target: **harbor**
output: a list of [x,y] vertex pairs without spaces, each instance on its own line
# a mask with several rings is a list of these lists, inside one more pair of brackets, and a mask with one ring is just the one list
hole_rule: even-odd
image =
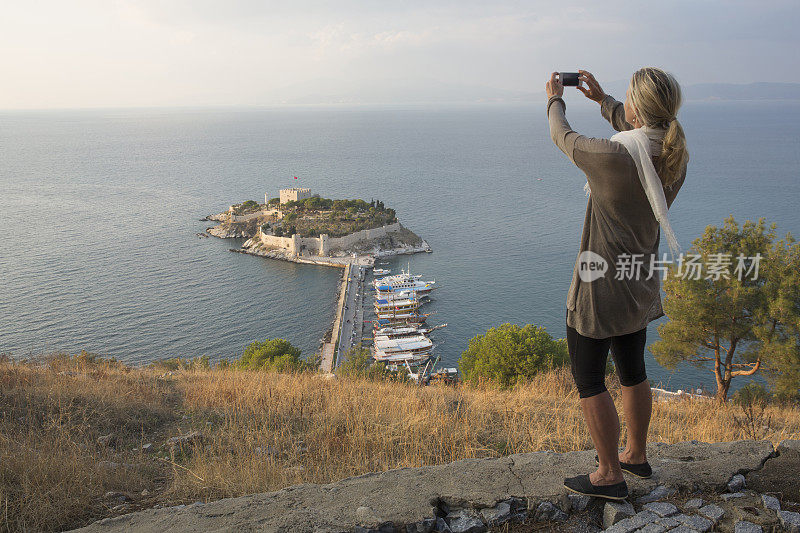
[[[421,312],[421,307],[430,297],[435,285],[435,280],[423,281],[421,275],[411,275],[410,268],[393,275],[389,269],[376,266],[374,260],[370,262],[353,262],[344,265],[338,293],[336,311],[329,337],[323,342],[321,350],[321,370],[326,373],[333,372],[346,361],[347,353],[355,346],[367,347],[368,340],[372,342],[371,350],[373,359],[377,362],[386,364],[389,370],[407,374],[410,379],[422,384],[434,381],[452,382],[458,379],[456,368],[434,369],[439,359],[434,353],[435,344],[428,335],[448,324],[431,325],[428,321],[430,314]],[[372,305],[366,304],[371,299]]]
[[[422,313],[420,307],[429,300],[436,281],[422,281],[422,275],[411,275],[410,264],[398,274],[385,267],[390,262],[378,260],[398,255],[432,251],[428,243],[399,223],[395,211],[378,200],[335,200],[314,195],[309,188],[292,187],[279,190],[279,196],[271,199],[265,192],[263,204],[250,200],[230,206],[227,212],[207,216],[202,220],[212,220],[220,223],[200,236],[211,235],[222,238],[247,238],[240,248],[229,251],[292,262],[342,268],[332,326],[320,340],[319,355],[320,370],[329,375],[344,363],[354,347],[366,348],[370,340],[372,357],[391,371],[407,374],[410,379],[423,384],[438,376],[448,383],[457,375],[456,369],[444,369],[438,374],[432,370],[440,358],[434,356],[434,343],[427,335],[447,324],[432,326],[426,322],[431,313]],[[374,295],[371,306],[364,303]]]

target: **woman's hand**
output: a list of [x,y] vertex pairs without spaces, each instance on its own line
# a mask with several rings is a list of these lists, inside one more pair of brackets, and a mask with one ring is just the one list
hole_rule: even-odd
[[588,98],[596,102],[600,103],[606,96],[599,83],[595,79],[593,75],[589,72],[584,70],[579,70],[579,83],[584,83],[586,87],[579,85],[577,88]]
[[545,86],[546,92],[548,99],[554,96],[559,96],[560,98],[563,94],[563,87],[562,83],[558,78],[558,72],[553,72],[549,81],[547,81]]

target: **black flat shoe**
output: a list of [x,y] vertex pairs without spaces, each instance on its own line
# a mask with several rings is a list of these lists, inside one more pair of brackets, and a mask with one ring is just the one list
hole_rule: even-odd
[[581,475],[564,479],[564,487],[573,492],[579,494],[613,500],[625,500],[628,496],[628,488],[625,481],[611,485],[602,485],[596,486],[592,484],[588,475]]
[[[620,466],[622,470],[642,479],[649,479],[652,475],[652,468],[647,461],[643,463],[639,464],[626,463],[620,461]],[[599,465],[599,459],[596,455],[595,460]]]

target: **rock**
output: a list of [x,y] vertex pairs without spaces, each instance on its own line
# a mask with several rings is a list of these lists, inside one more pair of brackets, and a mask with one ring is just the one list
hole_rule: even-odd
[[700,498],[694,498],[687,501],[683,506],[684,509],[689,510],[696,510],[703,506],[704,500]]
[[734,533],[763,533],[762,527],[751,522],[747,521],[740,521],[735,524]]
[[432,518],[428,518],[421,521],[406,526],[406,533],[430,533],[434,530],[436,523],[436,519]]
[[115,491],[107,491],[104,496],[105,499],[112,499],[120,502],[124,502],[129,501],[129,498],[123,493]]
[[651,502],[644,505],[644,509],[654,513],[660,517],[664,517],[671,516],[678,513],[678,510],[676,506],[670,503],[666,502]]
[[635,513],[633,506],[630,502],[626,501],[622,502],[612,502],[610,501],[605,503],[603,513],[603,527],[608,528],[626,518],[632,517]]
[[363,526],[372,527],[377,527],[381,521],[372,509],[366,506],[359,506],[355,512],[356,518],[359,524]]
[[671,520],[671,522],[661,523],[659,521],[653,522],[638,530],[637,533],[663,533],[667,531],[673,530],[679,524],[671,519],[659,519],[662,520]]
[[695,515],[689,515],[681,514],[672,517],[677,521],[683,524],[693,530],[704,533],[710,530],[713,525],[711,521],[705,518]]
[[784,529],[790,533],[800,533],[800,513],[795,512],[783,511],[778,512],[780,522]]
[[717,505],[713,504],[709,504],[699,509],[698,512],[710,520],[715,524],[721,519],[725,512],[722,508]]
[[451,533],[451,529],[450,528],[444,519],[440,517],[438,517],[436,521],[436,530],[440,533]]
[[735,474],[728,483],[727,486],[728,491],[732,493],[739,492],[746,487],[746,482],[745,477],[741,474]]
[[97,443],[102,446],[111,447],[116,447],[117,441],[116,436],[111,434],[101,436],[97,439]]
[[669,488],[663,485],[659,485],[648,494],[637,499],[635,503],[643,504],[656,501],[661,500],[670,496],[677,491],[673,488]]
[[177,436],[169,438],[167,442],[168,446],[173,448],[178,447],[182,449],[187,449],[197,445],[197,446],[202,445],[203,435],[198,431],[194,431],[185,435]]
[[[174,509],[165,508],[141,510],[104,525],[90,524],[80,533],[120,533],[132,531],[177,531],[191,526],[191,531],[258,530],[277,530],[288,527],[298,531],[352,531],[356,525],[355,510],[359,505],[368,505],[380,513],[382,520],[400,524],[412,524],[433,516],[432,507],[442,500],[457,502],[477,509],[495,506],[504,495],[526,496],[525,502],[532,501],[529,520],[541,502],[563,493],[563,479],[585,471],[595,455],[594,449],[563,453],[549,451],[521,453],[495,458],[474,458],[418,468],[401,468],[358,475],[330,483],[300,483],[271,492],[230,498],[206,504],[201,508]],[[766,461],[765,468],[781,457],[769,458],[775,451],[770,442],[738,441],[712,444],[692,443],[663,444],[653,443],[648,447],[648,454],[658,471],[658,482],[630,480],[632,492],[638,496],[660,484],[670,488],[706,494],[725,486],[734,474],[759,468]],[[762,510],[760,493],[777,493],[777,488],[766,488],[744,500],[774,518],[774,512]],[[568,523],[556,522],[553,529],[565,530]],[[733,511],[727,511],[722,523],[728,522]],[[158,456],[164,457],[165,449],[158,449]],[[784,474],[788,486],[793,478]],[[754,487],[748,473],[747,486]],[[785,500],[800,500],[790,496]],[[755,523],[761,522],[743,517]]]
[[562,521],[567,519],[568,517],[565,513],[551,502],[547,501],[539,503],[534,516],[534,520],[539,521]]
[[489,508],[485,508],[480,511],[481,516],[488,526],[494,526],[503,524],[511,519],[512,513],[510,504],[506,502],[500,502],[495,507]]
[[761,497],[764,508],[769,510],[780,511],[781,507],[780,502],[776,497],[762,493]]
[[800,440],[784,440],[776,447],[777,456],[767,459],[762,468],[753,470],[746,474],[747,486],[761,493],[780,494],[782,501],[800,501],[800,483],[796,483],[800,476]]
[[655,522],[661,517],[649,511],[641,511],[633,516],[622,520],[605,530],[606,532],[613,533],[630,533],[638,530],[650,524]]
[[733,493],[721,494],[720,497],[725,501],[729,501],[734,499],[746,497],[747,495],[746,493],[742,492],[737,492]]
[[486,531],[486,527],[482,520],[478,517],[474,511],[463,509],[453,513],[448,514],[448,521],[450,529],[453,533],[482,533]]
[[576,512],[583,512],[587,508],[590,503],[592,499],[590,496],[575,494],[568,494],[568,499],[570,503],[571,509]]
[[681,526],[674,518],[670,517],[664,517],[656,520],[650,524],[647,525],[646,528],[650,528],[648,533],[656,533],[656,530],[667,531],[674,530],[672,529]]
[[141,451],[144,453],[151,453],[155,451],[155,449],[152,443],[146,443],[141,446]]
[[128,504],[121,504],[113,507],[111,509],[112,512],[125,512],[130,510],[132,505]]

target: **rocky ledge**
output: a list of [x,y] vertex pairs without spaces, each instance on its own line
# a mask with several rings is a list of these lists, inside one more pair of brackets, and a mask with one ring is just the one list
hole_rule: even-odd
[[565,493],[562,478],[588,472],[594,468],[594,451],[525,453],[497,458],[467,459],[443,465],[399,469],[362,475],[327,484],[301,484],[273,492],[192,505],[142,511],[97,522],[78,531],[91,532],[263,531],[302,532],[378,531],[382,532],[427,533],[434,531],[457,533],[479,533],[503,524],[534,520],[549,523],[555,531],[598,531],[605,527],[616,533],[638,531],[762,531],[779,530],[800,531],[800,514],[781,509],[779,500],[769,493],[771,484],[763,475],[772,463],[796,494],[800,441],[783,441],[776,451],[769,441],[743,441],[710,444],[695,441],[673,444],[654,443],[647,451],[655,473],[651,479],[628,478],[631,502],[610,503]]

